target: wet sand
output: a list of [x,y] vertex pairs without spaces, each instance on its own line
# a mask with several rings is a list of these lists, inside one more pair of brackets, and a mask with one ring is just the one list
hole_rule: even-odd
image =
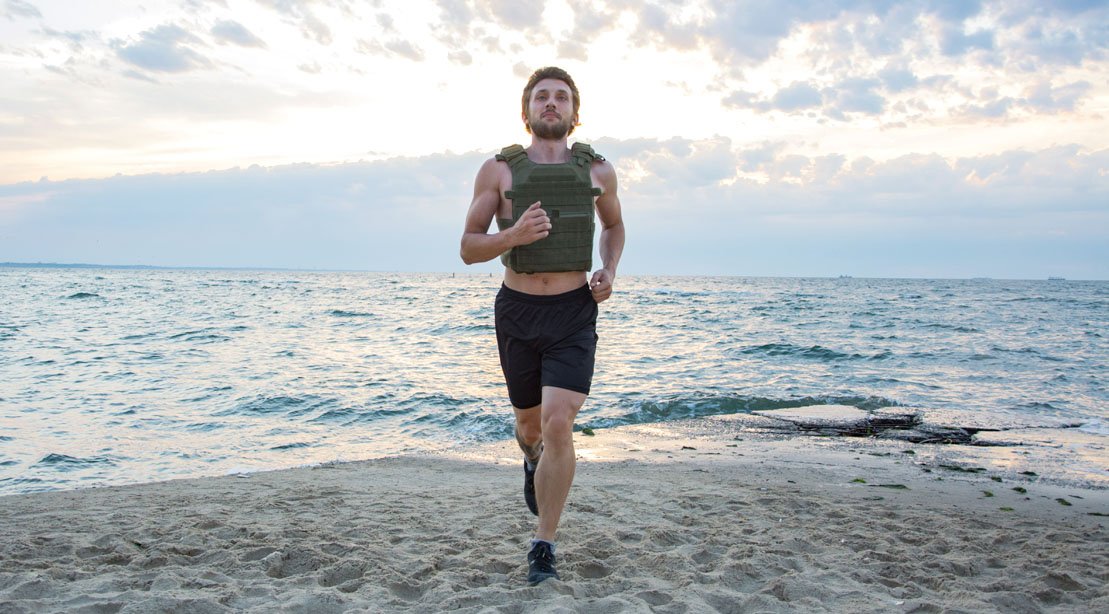
[[722,417],[597,431],[595,437],[578,433],[579,469],[557,541],[560,579],[527,588],[525,553],[536,522],[522,503],[520,456],[512,443],[488,444],[448,456],[418,455],[271,472],[0,498],[0,614],[22,612],[354,612],[459,610],[468,612],[1109,612],[1109,481],[1098,477],[1103,452],[1091,452],[1054,446],[970,447],[752,432],[740,419]]

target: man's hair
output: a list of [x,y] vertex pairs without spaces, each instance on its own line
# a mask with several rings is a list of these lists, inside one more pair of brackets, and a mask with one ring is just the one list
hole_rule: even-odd
[[[529,79],[523,91],[522,102],[522,112],[527,118],[530,99],[537,83],[545,79],[556,79],[565,82],[571,90],[573,115],[577,115],[580,105],[580,98],[578,89],[569,73],[559,67],[549,66],[536,70]],[[571,124],[568,134],[572,134],[576,125]],[[526,127],[530,134],[530,127]]]

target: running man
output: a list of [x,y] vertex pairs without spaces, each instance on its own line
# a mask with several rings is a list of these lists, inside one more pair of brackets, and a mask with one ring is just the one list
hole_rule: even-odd
[[[567,139],[578,123],[579,92],[569,74],[558,67],[537,69],[523,90],[521,116],[532,141],[529,147],[509,146],[483,164],[477,175],[461,241],[461,258],[467,265],[500,257],[505,266],[504,280],[495,302],[495,321],[500,360],[516,419],[515,436],[524,455],[525,500],[532,513],[538,515],[538,526],[528,554],[530,586],[557,575],[554,555],[556,532],[577,465],[572,434],[573,423],[590,390],[597,337],[595,327],[599,304],[610,297],[625,238],[615,172],[611,164],[582,142],[568,147]],[[602,267],[590,275],[596,214],[601,226],[599,249]],[[488,233],[494,217],[500,232]]]

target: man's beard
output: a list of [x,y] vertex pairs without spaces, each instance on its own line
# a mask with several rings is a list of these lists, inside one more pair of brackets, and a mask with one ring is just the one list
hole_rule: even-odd
[[549,124],[543,121],[540,116],[540,121],[534,122],[529,122],[533,134],[541,139],[550,140],[560,140],[564,138],[568,135],[571,128],[571,123],[567,120],[553,124]]

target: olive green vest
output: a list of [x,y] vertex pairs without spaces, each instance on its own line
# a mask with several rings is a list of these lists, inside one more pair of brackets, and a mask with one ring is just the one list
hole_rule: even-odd
[[513,247],[501,255],[503,265],[519,273],[578,271],[591,269],[595,223],[594,218],[594,197],[601,195],[602,189],[593,187],[590,172],[593,159],[604,160],[602,156],[595,154],[590,146],[583,143],[576,143],[572,146],[570,163],[538,164],[531,161],[521,145],[506,146],[495,159],[509,163],[512,175],[512,189],[505,192],[505,198],[512,200],[512,219],[497,218],[498,228],[503,231],[513,226],[525,210],[537,201],[541,201],[541,207],[551,220],[552,227],[547,236],[530,244]]

